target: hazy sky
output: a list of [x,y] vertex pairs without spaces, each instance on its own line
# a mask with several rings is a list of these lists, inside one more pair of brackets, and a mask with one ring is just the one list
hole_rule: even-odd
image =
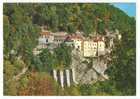
[[131,16],[135,17],[136,15],[136,4],[134,3],[113,3],[114,6],[119,8],[125,12],[130,16]]

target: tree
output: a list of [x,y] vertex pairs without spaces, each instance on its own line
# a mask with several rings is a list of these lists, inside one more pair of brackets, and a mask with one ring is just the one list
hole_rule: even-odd
[[3,17],[4,29],[4,54],[7,55],[10,50],[10,41],[9,43],[10,34],[11,30],[10,32],[10,25],[8,16],[4,15]]
[[28,95],[32,96],[37,95],[35,96],[40,95],[38,96],[42,95],[45,96],[45,95],[49,96],[47,95],[56,95],[56,91],[57,85],[50,76],[49,74],[45,73],[36,72],[32,72],[31,74],[30,72],[29,78],[30,76],[27,86],[25,88],[21,89],[20,90],[18,94],[21,95]]
[[15,69],[16,69],[13,64],[10,63],[10,61],[6,60],[4,62],[4,95],[16,95],[17,93],[17,83],[14,79],[13,81],[13,78],[15,74]]
[[49,53],[51,52],[47,49],[46,49],[42,50],[42,51],[39,55],[39,57],[41,61],[43,64],[42,68],[43,66],[43,69],[41,70],[46,71],[50,71],[52,69],[53,65],[53,57],[52,53]]
[[117,89],[121,91],[124,95],[130,94],[131,95],[135,95],[136,87],[136,52],[135,47],[136,49],[135,34],[135,30],[132,30],[136,28],[134,28],[131,30],[127,31],[127,33],[123,33],[123,34],[122,38],[123,37],[121,42],[117,43],[116,42],[116,47],[112,54],[117,57],[112,61],[113,62],[109,65],[111,65],[109,69],[108,68],[108,73],[110,76],[112,81],[115,82],[116,86]]
[[64,44],[61,44],[59,47],[54,50],[54,52],[56,56],[57,60],[58,58],[58,63],[60,67],[61,68],[65,68],[69,67],[70,63],[71,65],[72,58],[71,60],[72,55],[71,57],[71,51],[72,49]]

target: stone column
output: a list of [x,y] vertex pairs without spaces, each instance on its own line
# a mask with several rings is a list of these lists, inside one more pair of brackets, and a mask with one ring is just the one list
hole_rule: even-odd
[[56,82],[58,80],[57,76],[57,72],[54,68],[53,71],[53,76]]
[[64,88],[64,79],[63,72],[64,71],[60,70],[60,83],[62,88]]
[[75,71],[73,67],[72,69],[72,78],[74,83],[77,84],[79,83],[76,81],[75,75]]
[[68,69],[64,71],[66,71],[66,74],[67,86],[70,87],[70,74]]

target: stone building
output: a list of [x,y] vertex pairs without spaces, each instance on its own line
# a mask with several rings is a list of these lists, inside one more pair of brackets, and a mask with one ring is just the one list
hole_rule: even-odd
[[64,42],[67,37],[68,36],[66,32],[57,32],[55,33],[50,33],[52,34],[54,38],[53,43],[58,44],[58,45]]
[[102,55],[106,54],[105,53],[105,44],[104,37],[94,37],[92,41],[92,39],[90,40],[85,40],[83,43],[83,49],[84,57],[94,57]]
[[69,35],[69,37],[71,41],[72,43],[73,41],[74,48],[78,50],[78,51],[82,51],[82,47],[83,39],[84,39],[82,35],[74,34],[73,35]]
[[97,53],[97,42],[95,42],[92,40],[88,40],[84,41],[83,45],[83,49],[84,57],[95,57]]
[[54,37],[51,32],[47,31],[43,32],[41,32],[40,35],[39,40],[39,44],[44,44],[53,43],[54,39]]

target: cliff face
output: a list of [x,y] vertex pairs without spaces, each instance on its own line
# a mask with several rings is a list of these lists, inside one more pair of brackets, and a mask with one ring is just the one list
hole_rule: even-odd
[[104,35],[105,38],[106,36],[105,43],[106,47],[105,48],[103,56],[102,54],[101,56],[99,51],[98,54],[96,57],[88,57],[88,58],[83,56],[83,52],[81,52],[75,49],[73,49],[72,54],[72,63],[70,67],[73,68],[74,68],[75,72],[75,77],[78,83],[79,82],[81,84],[91,84],[96,82],[97,81],[103,81],[109,79],[109,78],[105,73],[106,69],[107,71],[108,62],[111,61],[113,56],[111,56],[111,53],[112,51],[115,47],[114,41],[119,41],[120,39],[118,37],[119,33],[115,32],[116,33],[112,33],[106,32],[110,34],[108,35]]
[[108,77],[103,73],[105,72],[107,68],[107,62],[106,64],[107,59],[106,61],[103,57],[95,58],[86,58],[81,55],[81,53],[76,50],[73,50],[72,53],[72,61],[71,68],[74,68],[75,71],[76,81],[80,83],[81,84],[90,84],[95,83],[95,82],[100,80],[101,81],[105,81],[103,80],[108,79]]

